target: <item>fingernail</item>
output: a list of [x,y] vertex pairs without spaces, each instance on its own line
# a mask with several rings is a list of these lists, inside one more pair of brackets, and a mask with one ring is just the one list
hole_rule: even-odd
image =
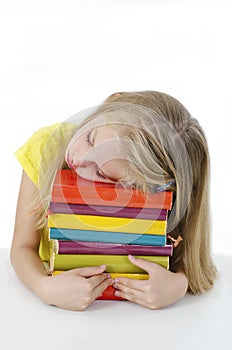
[[120,296],[120,292],[119,291],[115,291],[114,295],[115,293],[115,296],[119,296],[118,297]]
[[120,282],[119,281],[119,279],[117,278],[113,281],[116,283]]

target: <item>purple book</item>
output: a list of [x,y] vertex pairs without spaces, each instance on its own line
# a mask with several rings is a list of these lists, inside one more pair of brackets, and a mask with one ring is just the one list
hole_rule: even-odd
[[57,254],[91,254],[114,255],[126,255],[130,254],[134,255],[161,256],[172,256],[172,245],[158,246],[139,245],[119,244],[109,243],[93,242],[63,241],[57,241]]
[[51,212],[56,213],[77,214],[82,215],[105,216],[127,218],[133,218],[151,220],[163,220],[161,221],[167,220],[167,209],[144,208],[124,207],[115,207],[95,205],[96,206],[91,206],[79,204],[75,204],[61,203],[51,202],[49,208]]

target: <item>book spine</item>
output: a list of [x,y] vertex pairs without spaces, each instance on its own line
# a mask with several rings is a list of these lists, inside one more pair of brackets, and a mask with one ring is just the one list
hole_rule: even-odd
[[136,255],[157,255],[162,256],[166,255],[171,256],[172,254],[172,245],[168,245],[160,247],[161,246],[129,245],[104,243],[94,242],[62,241],[58,241],[58,246],[57,253],[62,254],[91,254],[114,255],[129,255],[127,254]]
[[109,188],[97,189],[99,188],[84,188],[79,190],[77,186],[70,186],[60,185],[54,184],[52,190],[52,202],[62,203],[92,205],[115,206],[129,207],[150,208],[171,209],[172,201],[172,192],[165,191],[154,194],[149,194],[145,196],[141,194],[139,195],[135,192],[131,192],[132,190],[126,188],[114,190],[114,194]]
[[[114,273],[110,273],[111,278],[115,279],[115,278],[119,277],[123,277],[128,278],[142,280],[148,280],[149,278],[149,274],[144,274],[146,273],[141,274],[137,273],[120,273],[116,272]],[[55,270],[52,272],[52,276],[58,275],[66,271],[62,270]]]
[[104,232],[100,231],[76,230],[56,228],[49,228],[50,239],[70,241],[77,241],[100,242],[113,243],[124,244],[147,245],[158,246],[162,246],[166,245],[166,235],[145,235],[129,233],[113,232],[104,231]]
[[119,231],[125,233],[152,234],[156,234],[161,235],[166,233],[167,221],[133,219],[123,218],[117,218],[98,216],[94,216],[71,214],[56,214],[48,215],[48,221],[47,223],[48,227],[56,227],[69,229],[88,230],[102,231],[117,232]]
[[151,220],[167,220],[167,213],[168,211],[164,209],[148,208],[119,207],[107,206],[92,206],[80,204],[76,204],[60,203],[50,202],[49,210],[53,213],[75,214],[84,215],[102,216],[128,218],[133,218]]

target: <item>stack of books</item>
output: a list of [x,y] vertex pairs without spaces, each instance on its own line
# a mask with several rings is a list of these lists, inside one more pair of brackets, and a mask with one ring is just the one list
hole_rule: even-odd
[[[74,171],[61,169],[56,172],[52,188],[52,195],[48,215],[48,222],[51,244],[51,251],[50,268],[54,275],[70,269],[89,266],[107,265],[106,272],[110,273],[112,278],[123,276],[124,277],[140,279],[148,279],[148,273],[131,263],[128,258],[129,254],[157,263],[168,269],[169,265],[169,258],[172,254],[172,245],[166,244],[166,235],[168,211],[172,205],[172,191],[163,191],[152,194],[145,194],[138,190],[124,188],[113,183],[95,182],[80,178]],[[110,285],[98,299],[122,299],[114,295],[115,289]]]

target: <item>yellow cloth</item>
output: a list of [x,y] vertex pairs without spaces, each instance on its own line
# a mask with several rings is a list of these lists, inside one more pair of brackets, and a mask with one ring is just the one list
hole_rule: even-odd
[[[34,184],[41,190],[43,185],[44,179],[51,170],[54,172],[58,162],[56,161],[57,155],[61,150],[63,155],[67,145],[77,127],[76,125],[65,123],[58,123],[45,127],[41,128],[34,133],[23,146],[18,149],[15,153],[15,155],[25,171]],[[39,254],[43,261],[49,261],[50,253],[48,229],[45,227],[41,235]],[[50,164],[53,169],[49,168]]]
[[41,128],[35,132],[33,134],[22,147],[21,147],[14,153],[25,171],[34,184],[38,187],[38,182],[40,162],[42,157],[43,151],[47,142],[49,138],[52,134],[54,130],[60,126],[60,123]]

